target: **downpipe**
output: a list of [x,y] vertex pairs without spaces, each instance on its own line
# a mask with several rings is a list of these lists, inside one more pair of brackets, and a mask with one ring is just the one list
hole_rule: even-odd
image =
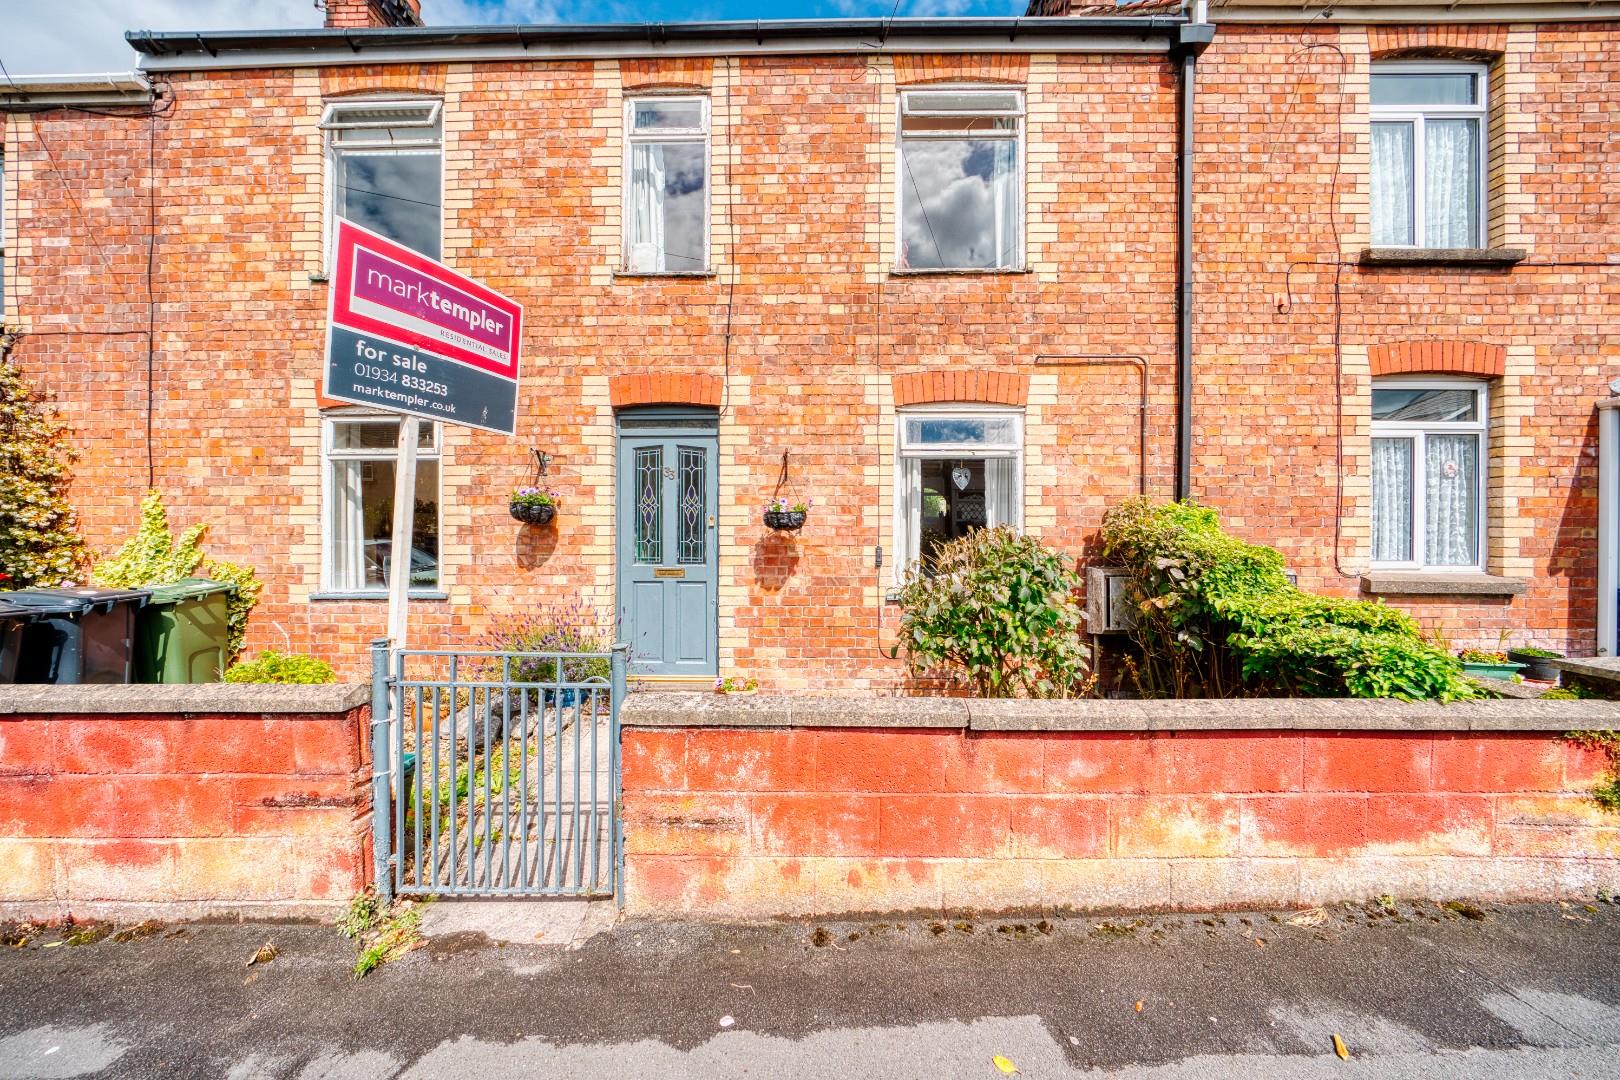
[[1191,9],[1192,21],[1178,27],[1171,55],[1178,66],[1179,111],[1177,170],[1177,332],[1176,337],[1177,383],[1176,462],[1174,492],[1177,501],[1191,498],[1193,414],[1193,211],[1197,58],[1212,41],[1215,27],[1207,22],[1207,0],[1196,0]]

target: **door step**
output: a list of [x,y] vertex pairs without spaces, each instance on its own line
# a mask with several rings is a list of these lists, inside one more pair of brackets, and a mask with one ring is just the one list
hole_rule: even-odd
[[711,676],[630,675],[627,680],[631,689],[646,692],[714,692],[715,678]]

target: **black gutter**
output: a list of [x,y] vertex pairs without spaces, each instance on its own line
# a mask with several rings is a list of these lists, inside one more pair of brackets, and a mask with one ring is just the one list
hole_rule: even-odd
[[1179,142],[1177,160],[1177,335],[1176,339],[1177,379],[1176,461],[1174,495],[1178,501],[1191,498],[1193,415],[1193,211],[1196,83],[1196,58],[1213,40],[1214,24],[1186,24],[1178,29],[1171,56],[1178,61],[1179,121]]
[[933,37],[966,37],[1005,36],[1009,42],[1024,38],[1069,37],[1079,34],[1143,36],[1169,31],[1187,24],[1181,16],[1063,17],[768,20],[660,23],[550,24],[443,27],[407,27],[364,29],[310,29],[209,32],[129,31],[124,37],[130,46],[144,55],[170,56],[201,52],[317,49],[343,46],[360,47],[532,46],[626,42],[660,45],[696,41],[706,42],[784,40],[869,36],[875,41],[906,34],[923,34]]

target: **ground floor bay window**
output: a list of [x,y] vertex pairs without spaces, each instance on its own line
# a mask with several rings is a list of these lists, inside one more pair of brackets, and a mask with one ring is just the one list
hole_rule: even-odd
[[1483,562],[1486,455],[1487,392],[1483,383],[1460,380],[1375,380],[1372,393],[1372,564],[1379,569],[1445,570],[1481,570]]
[[898,417],[897,510],[897,547],[900,571],[920,561],[925,568],[933,563],[938,546],[974,529],[1004,525],[1022,527],[1022,415],[1014,410],[952,408],[948,410],[907,410]]
[[[398,420],[382,416],[345,415],[326,418],[324,428],[325,484],[324,517],[324,591],[338,594],[385,595],[391,570],[391,544],[399,430]],[[436,589],[439,584],[439,437],[436,423],[420,423],[409,585],[414,589]]]

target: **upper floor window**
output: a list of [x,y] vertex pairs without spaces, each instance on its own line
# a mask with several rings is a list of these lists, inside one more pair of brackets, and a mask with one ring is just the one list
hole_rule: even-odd
[[957,406],[906,410],[898,416],[897,521],[897,549],[904,559],[896,565],[898,574],[920,560],[925,567],[933,565],[939,545],[977,529],[1001,525],[1022,526],[1022,413],[1013,409]]
[[1444,248],[1484,247],[1486,73],[1483,65],[1390,62],[1375,64],[1371,78],[1371,228],[1373,246]]
[[331,193],[329,222],[342,217],[434,259],[440,258],[442,234],[442,167],[441,104],[438,100],[391,100],[361,99],[327,104],[321,127],[327,132],[330,165]]
[[1483,383],[1451,379],[1386,379],[1374,381],[1372,396],[1372,561],[1377,566],[1419,569],[1480,569],[1482,561],[1486,456],[1487,392]]
[[631,99],[626,104],[627,153],[625,203],[624,266],[636,273],[701,272],[708,268],[708,202],[709,100],[705,97],[654,96]]
[[[398,460],[399,420],[388,415],[344,414],[326,419],[324,437],[326,471],[324,587],[331,592],[370,594],[386,593],[391,569],[395,470]],[[438,585],[440,517],[438,425],[424,421],[420,425],[410,562],[410,589],[431,589]]]
[[909,90],[900,94],[898,204],[898,266],[904,269],[1012,269],[1022,265],[1023,226],[1022,147],[1023,94],[1019,91],[990,89]]

